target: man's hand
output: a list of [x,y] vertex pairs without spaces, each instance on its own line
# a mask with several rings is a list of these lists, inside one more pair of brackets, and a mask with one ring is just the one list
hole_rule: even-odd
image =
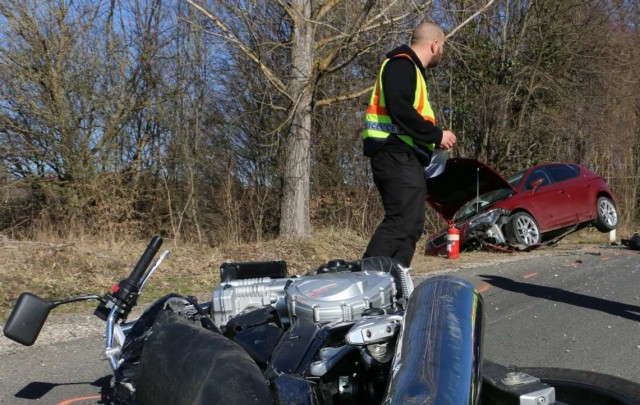
[[443,130],[443,134],[442,139],[440,145],[443,149],[449,150],[456,143],[457,139],[456,135],[451,131],[447,130]]

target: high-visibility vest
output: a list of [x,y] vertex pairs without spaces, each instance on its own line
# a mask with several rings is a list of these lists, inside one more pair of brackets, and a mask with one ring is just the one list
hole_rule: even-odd
[[416,71],[416,87],[414,97],[413,108],[426,120],[436,124],[434,114],[429,102],[426,82],[419,68],[409,54],[398,54],[390,58],[386,59],[381,66],[370,100],[365,119],[365,129],[363,133],[363,139],[365,143],[365,152],[379,149],[383,145],[390,134],[394,134],[400,139],[410,146],[414,148],[418,147],[432,151],[436,148],[435,143],[426,143],[414,140],[411,136],[402,133],[401,129],[394,123],[386,108],[386,104],[382,82],[382,77],[385,66],[392,58],[402,57],[407,58],[414,63]]

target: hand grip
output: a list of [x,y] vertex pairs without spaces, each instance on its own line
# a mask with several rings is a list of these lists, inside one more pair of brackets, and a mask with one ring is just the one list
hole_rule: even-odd
[[139,283],[146,270],[162,245],[163,239],[159,236],[154,236],[149,243],[147,247],[137,263],[134,268],[127,280],[131,287],[138,287],[138,283]]

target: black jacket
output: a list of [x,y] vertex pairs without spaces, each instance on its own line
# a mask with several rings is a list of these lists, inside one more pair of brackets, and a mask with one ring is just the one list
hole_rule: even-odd
[[[413,107],[417,76],[414,63],[405,58],[396,58],[391,60],[386,64],[382,77],[382,84],[387,110],[394,123],[399,126],[403,133],[409,135],[415,140],[439,145],[442,139],[442,129],[425,120]],[[398,54],[405,53],[410,55],[426,80],[425,71],[418,57],[409,46],[403,45],[389,52],[386,56],[390,58]],[[403,151],[412,150],[411,147],[394,135],[390,135],[384,148],[394,150]],[[420,149],[416,154],[424,166],[428,165],[431,153],[427,150]]]

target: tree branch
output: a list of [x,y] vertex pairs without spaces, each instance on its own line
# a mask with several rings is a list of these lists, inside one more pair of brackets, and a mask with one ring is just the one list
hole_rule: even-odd
[[[362,24],[362,28],[351,35],[356,36],[362,33],[367,32],[382,27],[393,24],[406,18],[415,12],[413,10],[406,13],[386,20],[382,22],[374,23],[386,15],[386,12],[398,1],[395,1],[390,4],[378,14]],[[340,40],[350,35],[342,32],[341,34],[316,41],[316,48],[321,48],[332,42]],[[432,0],[417,7],[417,11],[421,11],[431,4]]]
[[294,17],[293,11],[289,2],[285,2],[281,0],[276,0],[276,1],[280,7],[284,9],[288,16],[293,19]]
[[223,33],[222,37],[242,51],[246,56],[259,66],[260,70],[264,73],[266,78],[274,85],[279,92],[292,101],[294,101],[287,91],[286,86],[269,67],[264,64],[260,59],[257,54],[248,47],[218,18],[210,12],[201,6],[195,3],[194,0],[184,0],[189,4],[201,12],[215,24]]
[[361,96],[372,91],[373,85],[369,87],[365,88],[353,93],[348,94],[334,97],[325,99],[319,100],[315,103],[316,106],[329,105],[337,102],[349,100],[360,97]]
[[332,67],[326,69],[325,72],[330,74],[339,70],[351,63],[355,58],[361,55],[374,46],[375,44],[371,43],[361,48],[356,51],[352,56],[341,63]]
[[342,1],[340,0],[329,0],[319,9],[315,16],[311,16],[313,20],[319,20],[325,15],[334,7],[339,3]]
[[350,31],[351,33],[344,37],[342,43],[334,48],[323,60],[318,63],[318,68],[319,72],[326,71],[329,67],[329,65],[335,61],[338,55],[352,41],[359,29],[356,29],[366,17],[370,11],[374,4],[374,1],[368,0],[365,5],[360,16],[352,25]]
[[452,36],[459,30],[463,27],[480,14],[487,10],[488,8],[492,6],[495,1],[496,0],[489,0],[484,6],[473,14],[460,24],[457,26],[446,35],[445,38],[448,38]]

